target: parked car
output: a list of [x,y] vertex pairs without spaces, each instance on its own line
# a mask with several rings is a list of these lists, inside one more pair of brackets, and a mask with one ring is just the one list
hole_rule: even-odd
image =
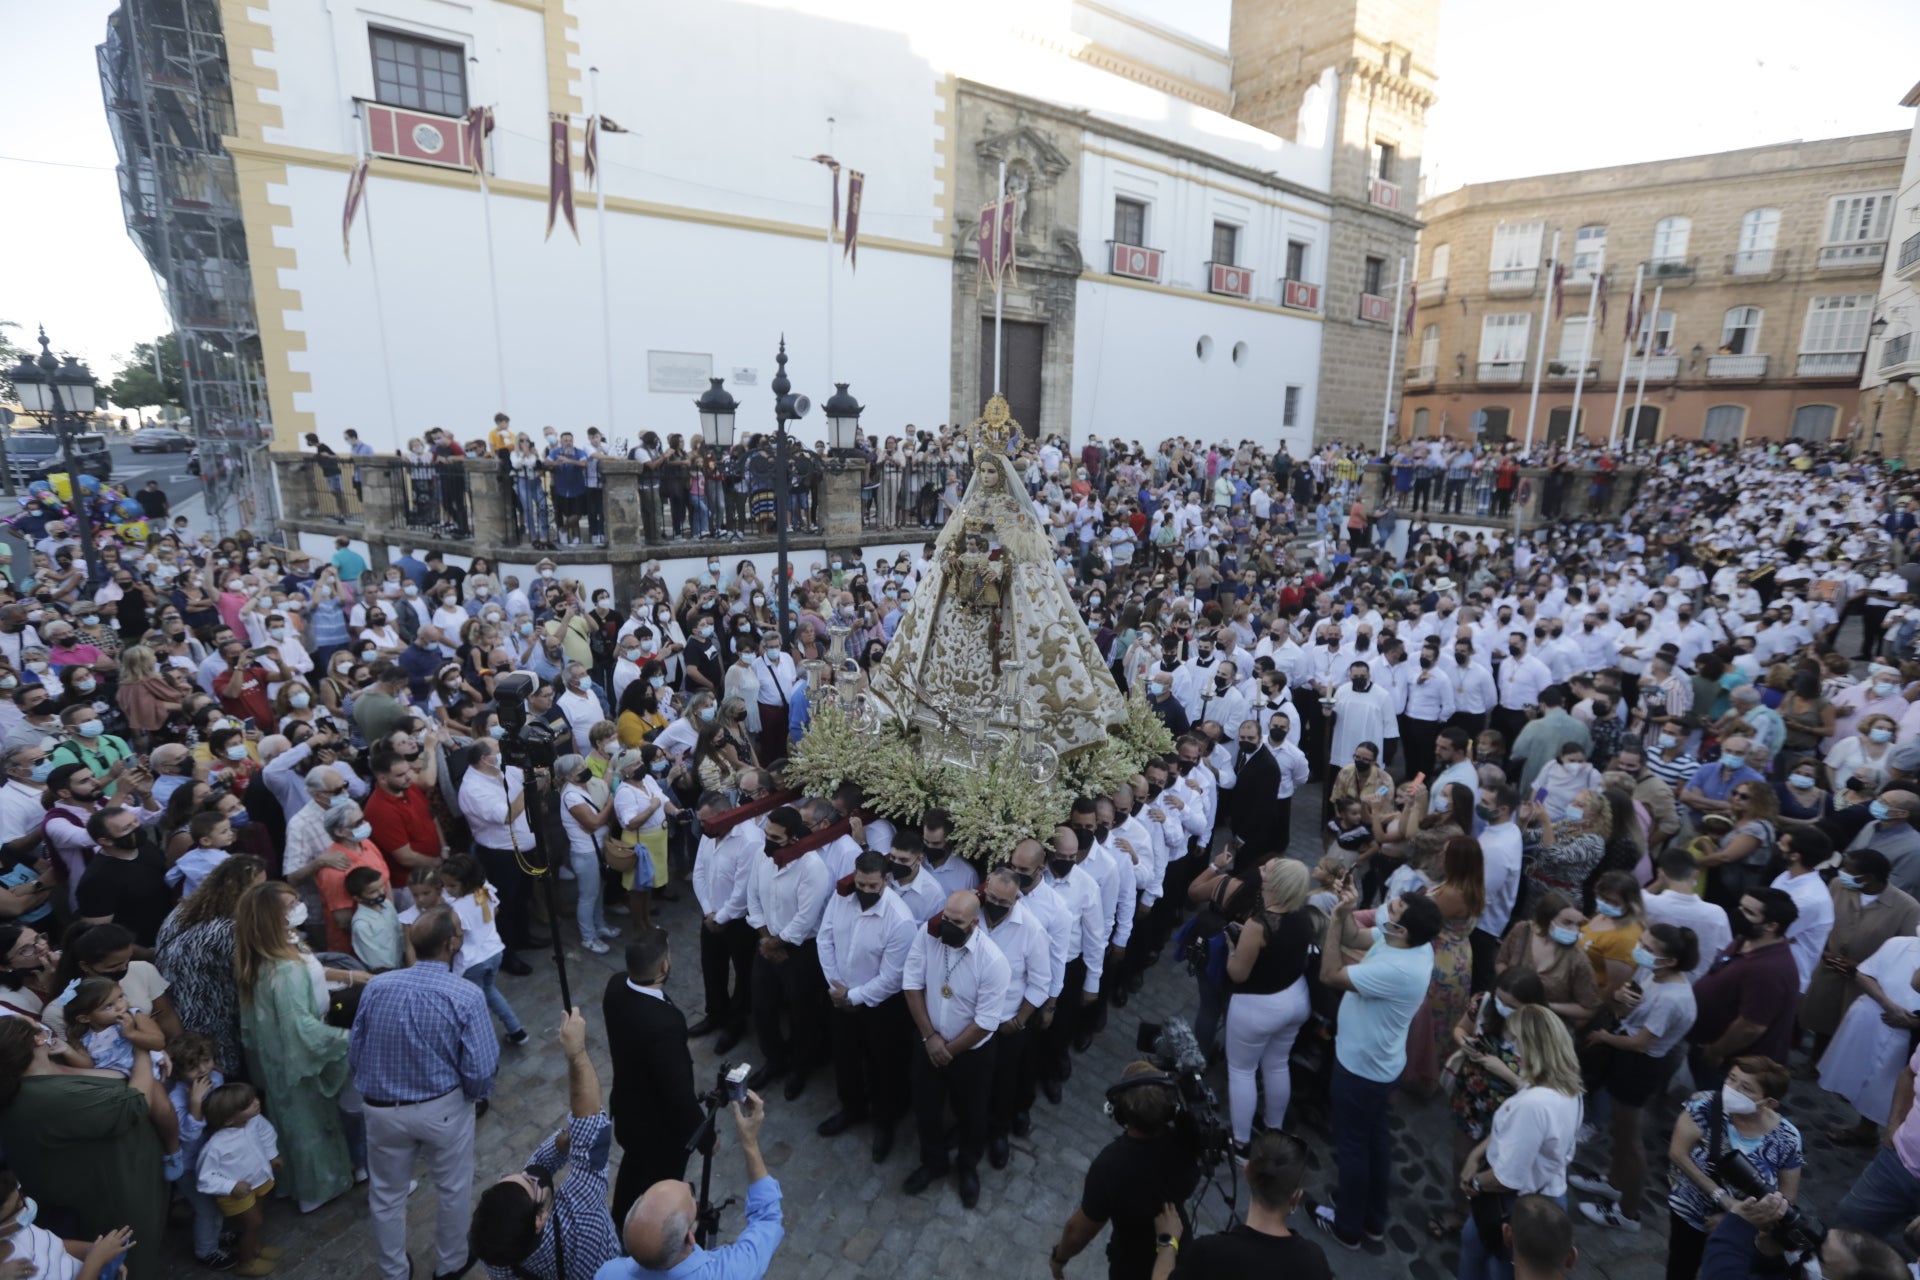
[[192,437],[182,432],[164,428],[146,428],[132,435],[130,446],[134,453],[150,452],[184,452],[192,450],[194,446]]
[[[15,487],[24,486],[68,468],[58,435],[44,432],[11,432],[5,438],[6,463]],[[73,461],[78,471],[104,481],[111,479],[113,461],[107,439],[101,432],[75,433],[73,440]]]

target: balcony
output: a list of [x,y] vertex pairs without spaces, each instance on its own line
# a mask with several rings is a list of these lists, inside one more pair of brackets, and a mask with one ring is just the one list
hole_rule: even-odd
[[1912,353],[1913,334],[1909,332],[1888,338],[1883,345],[1878,370],[1882,376],[1891,378],[1897,373],[1910,372],[1902,367],[1915,363]]
[[1162,250],[1124,244],[1116,241],[1109,241],[1111,273],[1116,276],[1149,281],[1157,283],[1160,279],[1163,254]]
[[1550,382],[1571,382],[1580,381],[1589,384],[1597,381],[1600,375],[1600,367],[1598,362],[1590,362],[1582,375],[1575,367],[1577,362],[1567,362],[1553,361],[1548,364],[1546,372],[1546,380]]
[[1776,278],[1784,274],[1790,251],[1785,249],[1754,249],[1733,252],[1726,255],[1725,268],[1726,275],[1747,277]]
[[1281,297],[1281,305],[1286,308],[1317,313],[1320,309],[1320,286],[1299,280],[1287,279],[1282,282]]
[[1415,283],[1417,306],[1423,308],[1440,305],[1445,299],[1447,294],[1448,280],[1447,276],[1439,276],[1426,280],[1422,280]]
[[364,100],[360,101],[369,153],[375,157],[453,168],[465,168],[468,143],[468,123],[464,118],[443,116]]
[[1762,354],[1739,354],[1735,355],[1713,355],[1708,358],[1706,374],[1709,379],[1758,379],[1766,376],[1769,356]]
[[1391,303],[1383,296],[1368,294],[1362,294],[1359,299],[1359,318],[1364,321],[1379,323],[1392,323]]
[[1245,299],[1251,299],[1253,291],[1252,272],[1233,263],[1210,262],[1206,263],[1209,273],[1209,293]]
[[1427,364],[1407,368],[1404,373],[1403,380],[1406,385],[1431,385],[1436,381],[1437,367],[1431,364]]
[[1820,271],[1833,273],[1863,271],[1878,272],[1884,262],[1887,248],[1886,241],[1876,242],[1855,242],[1822,246],[1819,252],[1817,267]]
[[1524,295],[1533,293],[1539,272],[1537,268],[1490,270],[1488,278],[1488,293],[1494,295]]
[[1477,367],[1477,378],[1480,383],[1489,383],[1517,384],[1523,381],[1526,366],[1525,361],[1496,361],[1492,362],[1480,362]]
[[1653,382],[1672,381],[1678,378],[1681,360],[1675,354],[1651,357],[1629,356],[1624,363],[1623,375],[1630,380],[1638,380],[1642,375],[1642,366],[1645,365],[1645,378]]
[[1920,273],[1920,254],[1920,233],[1916,233],[1902,242],[1896,265],[1895,273],[1898,278],[1908,279]]
[[1377,178],[1370,180],[1369,191],[1369,202],[1376,206],[1391,210],[1398,211],[1402,206],[1402,192],[1399,185]]
[[1696,274],[1697,259],[1693,257],[1671,256],[1647,259],[1644,264],[1647,284],[1675,285],[1692,282]]
[[1799,354],[1795,372],[1797,377],[1806,378],[1841,379],[1852,382],[1860,376],[1864,359],[1864,352],[1838,352],[1804,353]]

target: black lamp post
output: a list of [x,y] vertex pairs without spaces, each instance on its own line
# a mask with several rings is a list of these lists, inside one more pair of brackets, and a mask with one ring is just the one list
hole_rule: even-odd
[[70,502],[76,522],[91,587],[100,584],[100,570],[86,495],[81,490],[79,473],[73,458],[73,435],[81,421],[95,410],[97,397],[94,376],[76,357],[68,356],[64,362],[51,354],[49,341],[42,326],[38,340],[43,350],[37,358],[25,355],[9,373],[24,411],[49,423],[60,440],[71,495]]
[[850,394],[847,383],[835,383],[836,392],[822,405],[828,424],[828,441],[830,457],[842,458],[852,457],[857,451],[859,434],[859,420],[864,407]]
[[[1880,419],[1885,396],[1891,381],[1883,381],[1876,396],[1874,417],[1871,434],[1870,451],[1878,455],[1880,447]],[[1876,315],[1870,324],[1870,339],[1876,341],[1882,337],[1890,323],[1884,315]]]
[[777,599],[782,642],[789,640],[795,629],[789,607],[790,584],[789,567],[790,476],[787,423],[802,419],[812,406],[807,396],[792,392],[792,385],[786,374],[787,357],[782,334],[776,359],[777,373],[770,385],[776,399],[776,465],[775,484],[777,559]]

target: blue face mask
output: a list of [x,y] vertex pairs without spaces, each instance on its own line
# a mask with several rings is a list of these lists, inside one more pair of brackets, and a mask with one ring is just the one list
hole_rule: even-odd
[[32,1226],[37,1218],[37,1203],[33,1198],[23,1196],[21,1209],[14,1219],[15,1229],[22,1229]]
[[98,738],[104,734],[106,726],[103,721],[95,720],[79,726],[78,731],[81,735],[90,738]]
[[350,795],[344,792],[330,797],[328,804],[329,809],[336,809],[352,802]]
[[1890,811],[1887,805],[1879,799],[1874,799],[1868,807],[1872,818],[1877,821],[1884,821],[1889,817]]
[[1836,877],[1837,882],[1847,888],[1858,891],[1864,887],[1864,881],[1861,877],[1841,871]]
[[1580,934],[1577,930],[1563,926],[1556,926],[1551,929],[1551,936],[1556,943],[1563,946],[1571,946],[1578,942]]
[[505,727],[497,724],[489,727],[488,733],[495,739],[504,739],[506,735]]
[[247,826],[250,821],[250,815],[242,809],[228,816],[229,825],[232,830],[237,831]]
[[45,783],[56,765],[49,758],[45,758],[33,767],[30,777],[36,783]]
[[1595,906],[1598,912],[1611,918],[1622,918],[1625,914],[1625,909],[1618,905],[1602,900],[1596,900]]
[[1658,958],[1643,946],[1636,945],[1632,951],[1632,959],[1636,965],[1650,970],[1656,968]]
[[1494,1006],[1499,1015],[1503,1018],[1511,1018],[1516,1010],[1516,1006],[1511,1006],[1497,996],[1494,996]]
[[351,830],[354,839],[363,841],[368,839],[372,833],[371,824],[364,821]]
[[702,708],[699,714],[702,721],[712,721],[715,716],[715,708],[710,705]]

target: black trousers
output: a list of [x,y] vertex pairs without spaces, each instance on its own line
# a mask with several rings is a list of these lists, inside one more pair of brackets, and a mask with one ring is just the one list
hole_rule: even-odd
[[1434,750],[1442,723],[1438,721],[1426,720],[1408,716],[1401,719],[1401,730],[1406,749],[1405,769],[1409,777],[1415,772],[1426,772],[1431,780],[1435,769]]
[[1506,748],[1510,757],[1512,748],[1520,732],[1529,721],[1525,710],[1514,710],[1496,705],[1491,711],[1491,727],[1503,735]]
[[700,953],[706,1018],[737,1031],[745,1030],[751,1008],[752,979],[757,945],[757,931],[742,918],[728,922],[716,930],[700,929]]
[[1501,939],[1487,930],[1476,928],[1471,931],[1469,938],[1471,954],[1471,991],[1477,993],[1492,990],[1496,978],[1495,965]]
[[1036,1037],[1031,1031],[1024,1029],[1017,1031],[1004,1029],[996,1034],[990,1046],[994,1052],[988,1110],[988,1131],[992,1137],[1006,1137],[1010,1132],[1012,1118],[1016,1113],[1030,1109],[1036,1089],[1035,1065],[1028,1043]]
[[1410,510],[1417,512],[1430,510],[1430,502],[1431,482],[1429,478],[1416,477],[1413,483],[1411,505]]
[[1076,957],[1066,965],[1062,992],[1057,1002],[1053,1020],[1045,1032],[1046,1050],[1044,1057],[1045,1075],[1051,1078],[1065,1078],[1071,1042],[1078,1027],[1079,1005],[1083,998],[1087,967],[1083,959]]
[[1327,740],[1326,718],[1317,693],[1310,690],[1304,697],[1295,700],[1294,704],[1299,714],[1301,733],[1299,745],[1309,764],[1311,779],[1325,780]]
[[615,1221],[624,1223],[627,1212],[639,1197],[657,1182],[684,1179],[690,1155],[679,1143],[662,1143],[658,1136],[650,1134],[647,1142],[636,1141],[631,1147],[623,1143],[619,1170],[616,1176],[612,1195],[611,1212],[617,1215]]
[[1443,514],[1460,513],[1466,484],[1464,479],[1456,480],[1450,479],[1445,482],[1443,505]]
[[1488,727],[1488,714],[1456,711],[1446,723],[1462,729],[1475,738]]
[[877,1006],[854,1006],[831,1009],[832,1058],[837,1096],[842,1110],[857,1117],[868,1117],[889,1126],[908,1109],[906,1057],[912,1045],[911,1023],[902,994],[896,993]]
[[937,1175],[948,1172],[946,1110],[949,1103],[959,1123],[959,1166],[963,1171],[978,1167],[986,1145],[989,1100],[998,1036],[984,1044],[956,1055],[946,1067],[935,1067],[924,1050],[916,1047],[911,1056],[911,1092],[919,1136],[921,1165]]
[[[809,1071],[822,1060],[822,1036],[825,1020],[821,1012],[825,986],[814,941],[810,939],[798,947],[788,946],[788,959],[777,964],[759,953],[756,940],[751,995],[754,1030],[767,1066],[778,1070]],[[781,1025],[783,1012],[788,1025]]]
[[530,907],[533,882],[521,869],[515,852],[475,845],[472,849],[498,896],[497,927],[502,940],[509,951],[531,948]]

